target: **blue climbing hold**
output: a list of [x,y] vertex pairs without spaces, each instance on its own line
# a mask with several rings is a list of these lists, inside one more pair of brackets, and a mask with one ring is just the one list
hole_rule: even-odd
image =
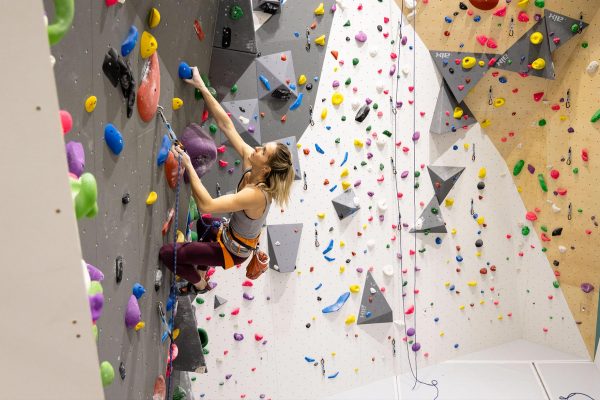
[[325,261],[331,262],[335,261],[335,258],[326,256],[323,257],[327,260]]
[[435,239],[435,243],[438,245],[439,245],[443,242],[442,241],[441,237],[436,237]]
[[315,288],[314,290],[318,290],[322,287],[322,283],[319,283]]
[[290,107],[289,110],[293,111],[294,110],[298,108],[302,103],[304,93],[300,93],[296,100],[294,102]]
[[456,256],[456,260],[457,262],[461,262],[463,261],[463,257],[459,255]]
[[480,22],[481,20],[481,16],[478,15],[473,18],[474,22]]
[[132,294],[139,300],[143,295],[146,291],[144,287],[139,283],[135,283],[132,290]]
[[499,82],[505,84],[503,83],[507,83],[507,78],[505,76],[501,76],[500,78],[499,76]]
[[122,135],[114,125],[109,122],[105,127],[104,137],[107,145],[114,154],[119,155],[122,150],[124,146]]
[[161,147],[160,148],[158,152],[157,159],[157,165],[159,166],[165,163],[165,162],[168,157],[169,149],[170,151],[171,142],[168,134],[165,134],[162,139]]
[[259,79],[263,84],[266,90],[271,91],[271,88],[270,84],[268,80],[265,76],[261,75],[260,74]]
[[339,373],[339,371],[333,374],[328,376],[328,379],[333,379],[337,377]]
[[315,148],[318,153],[322,154],[326,153],[324,151],[319,145],[315,143]]
[[186,62],[182,61],[179,66],[178,69],[178,74],[180,79],[191,79],[193,75],[191,68]]
[[455,285],[451,285],[449,288],[450,291],[454,291],[455,289]]
[[339,296],[338,300],[333,304],[322,309],[323,314],[324,313],[330,313],[335,312],[341,309],[341,308],[345,303],[348,299],[350,295],[350,292],[346,292]]
[[347,161],[348,159],[348,153],[346,150],[344,157],[344,158],[341,164],[340,165],[341,168]]
[[310,363],[314,362],[316,360],[313,358],[311,358],[307,356],[304,357],[305,361],[306,361]]
[[289,88],[292,90],[296,90],[296,88],[297,88],[295,84],[293,84],[293,83],[289,85]]
[[365,315],[366,318],[371,318],[369,317],[373,314],[369,311],[367,311]]
[[451,18],[447,16],[444,18],[444,19],[446,23],[451,23],[453,22],[452,18]]
[[334,192],[337,188],[338,186],[337,184],[335,185],[331,188],[329,190],[330,192]]
[[138,31],[137,29],[133,24],[129,29],[128,35],[127,36],[123,42],[121,46],[121,54],[124,58],[126,56],[134,49],[138,39]]
[[323,252],[322,254],[326,254],[331,251],[333,247],[334,241],[335,240],[331,239],[327,247]]

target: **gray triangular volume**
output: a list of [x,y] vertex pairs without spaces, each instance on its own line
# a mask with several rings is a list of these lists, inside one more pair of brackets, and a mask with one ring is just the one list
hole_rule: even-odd
[[[493,58],[497,58],[497,55],[492,54],[480,53],[452,52],[444,51],[430,51],[433,60],[439,71],[448,85],[455,99],[458,103],[462,102],[468,93],[479,81],[489,69],[488,63]],[[469,69],[462,68],[462,60],[466,57],[474,57],[477,61],[475,66]],[[484,67],[479,66],[479,61],[484,61]]]
[[[438,96],[430,128],[430,133],[441,134],[455,132],[459,129],[475,124],[477,122],[468,106],[463,102],[457,102],[448,85],[443,79]],[[454,117],[455,110],[461,113],[459,118]],[[456,110],[457,106],[461,110]]]
[[440,206],[436,196],[433,196],[431,200],[417,220],[414,228],[410,230],[410,234],[415,232],[420,233],[426,232],[437,233],[445,233],[447,232],[443,218],[441,214]]
[[457,181],[464,170],[464,167],[433,166],[427,166],[438,203],[441,204]]
[[[255,62],[256,55],[254,54],[227,50],[216,47],[212,49],[210,64],[209,76],[212,87],[217,91],[217,101],[227,101],[237,98],[242,92],[245,98],[253,98],[257,96],[257,88],[254,81],[256,74]],[[238,86],[238,91],[234,94],[231,93],[231,89],[234,84]]]
[[[275,89],[289,89],[293,97],[297,97],[297,88],[294,89],[289,86],[295,82],[295,75],[292,54],[290,50],[285,52],[262,56],[256,59],[256,71],[258,94],[259,100],[271,95]],[[271,89],[269,91],[266,86],[260,79],[261,76],[267,80]]]
[[358,325],[380,323],[389,323],[393,322],[393,311],[374,280],[372,276],[371,272],[367,272],[367,276],[365,281],[357,322]]
[[359,206],[355,200],[356,196],[353,190],[349,189],[331,200],[337,215],[340,220],[353,214],[360,209],[360,204]]
[[[544,13],[546,21],[546,30],[549,40],[550,51],[553,52],[558,48],[565,44],[569,40],[582,31],[589,25],[581,20],[576,19],[545,9]],[[578,27],[578,31],[574,32],[571,29],[574,25]]]
[[[251,0],[219,0],[219,10],[217,14],[213,47],[221,48],[229,50],[234,50],[242,52],[257,53],[254,25]],[[237,21],[231,17],[240,7],[243,14]]]
[[227,303],[227,300],[217,295],[215,295],[214,300],[214,309],[216,309],[223,305],[223,304]]
[[197,322],[195,314],[195,309],[192,304],[189,296],[184,296],[179,298],[174,323],[174,328],[179,330],[179,334],[174,341],[178,348],[182,351],[177,358],[173,360],[173,369],[179,371],[185,371],[201,373],[206,372],[206,365],[202,349],[201,341],[197,329]]
[[[246,143],[247,143],[251,146],[258,146],[261,142],[261,134],[259,116],[259,107],[257,99],[250,99],[246,100],[238,100],[227,102],[222,102],[221,104],[224,109],[231,114],[231,119],[235,127]],[[227,140],[225,143],[229,143]]]
[[[501,56],[498,59],[494,66],[499,69],[511,71],[549,79],[555,79],[554,67],[552,59],[546,25],[546,19],[542,18],[520,38]],[[529,67],[529,65],[539,58],[545,60],[545,68],[538,70]],[[534,32],[539,32],[543,34],[543,40],[537,45],[531,43],[530,37]]]
[[290,224],[268,225],[267,230],[268,246],[270,261],[270,268],[280,272],[292,272],[295,270],[303,224]]
[[295,173],[295,180],[300,180],[302,176],[299,161],[298,154],[296,136],[289,136],[291,137],[281,138],[274,141],[282,143],[287,146],[292,156],[292,163]]

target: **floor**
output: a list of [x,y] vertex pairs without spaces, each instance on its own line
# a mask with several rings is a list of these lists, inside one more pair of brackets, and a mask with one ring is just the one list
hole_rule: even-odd
[[[587,395],[574,395],[568,400],[600,400],[600,370],[597,365],[589,361],[523,340],[517,340],[447,362],[419,370],[418,378],[425,383],[436,379],[439,392],[437,400],[558,400],[572,393],[583,393]],[[433,400],[436,395],[436,388],[419,384],[413,389],[414,378],[408,373],[400,376],[391,377],[329,397],[323,400]]]

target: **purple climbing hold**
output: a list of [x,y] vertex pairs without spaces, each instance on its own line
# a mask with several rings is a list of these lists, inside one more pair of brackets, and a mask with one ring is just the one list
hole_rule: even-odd
[[250,301],[254,299],[254,296],[248,293],[244,293],[243,296],[243,298]]
[[403,171],[401,174],[401,178],[403,179],[408,177],[409,173],[409,171],[407,170]]
[[401,101],[396,101],[396,108],[401,108],[403,106],[403,102]]
[[92,265],[88,263],[87,264],[87,268],[90,278],[91,281],[103,281],[104,279],[104,274],[99,269]]
[[362,43],[366,42],[367,38],[367,34],[362,31],[359,31],[355,36],[355,40],[361,43]]
[[581,290],[586,293],[589,293],[593,291],[594,290],[594,286],[590,283],[582,283],[580,286]]
[[536,170],[534,166],[530,164],[528,164],[527,168],[530,173],[533,174],[534,174],[535,170]]
[[234,333],[234,335],[233,336],[236,341],[242,341],[244,339],[244,335],[240,333]]
[[138,302],[136,297],[132,294],[129,299],[126,310],[125,317],[125,323],[128,328],[134,328],[141,320],[141,313]]
[[225,374],[225,379],[228,380],[232,377],[232,374],[227,374],[226,376]]
[[79,177],[84,171],[85,165],[85,155],[83,147],[81,143],[73,141],[69,141],[66,145],[66,152],[69,172]]
[[406,332],[407,336],[411,337],[414,336],[416,332],[414,328],[408,328]]
[[372,103],[372,99],[371,99],[367,97],[365,100],[366,104],[370,105]]
[[393,76],[395,74],[396,70],[396,64],[392,64],[389,71],[389,76]]
[[335,88],[339,87],[340,84],[338,80],[334,80],[332,84],[332,87]]
[[356,267],[356,271],[359,273],[362,273],[364,271],[362,267],[358,267],[357,269]]
[[217,283],[213,281],[209,281],[208,284],[208,288],[209,286],[210,290],[213,290],[217,285]]
[[420,131],[419,133],[418,131],[414,133],[412,137],[412,140],[416,142],[417,141],[420,139]]
[[104,297],[103,293],[98,293],[92,296],[89,296],[89,302],[92,319],[94,322],[98,320],[101,316],[104,302]]
[[417,342],[415,342],[412,346],[412,350],[415,352],[419,351],[421,347],[421,345]]
[[403,36],[401,40],[401,44],[404,45],[406,45],[408,40],[407,36]]
[[209,133],[202,127],[192,122],[189,126],[185,128],[181,138],[181,141],[190,157],[193,166],[199,177],[201,177],[209,171],[210,171],[217,158],[217,152],[215,142]]

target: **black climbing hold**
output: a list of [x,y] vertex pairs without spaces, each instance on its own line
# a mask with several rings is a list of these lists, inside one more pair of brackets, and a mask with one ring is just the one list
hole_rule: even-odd
[[321,301],[322,299],[322,298],[318,296],[317,299],[317,301]]
[[271,96],[281,100],[288,100],[291,96],[291,92],[289,89],[285,88],[276,88],[271,94]]
[[552,236],[560,236],[562,233],[562,229],[564,228],[560,227],[555,229],[552,232]]
[[557,267],[558,267],[560,263],[559,262],[558,260],[554,260],[553,263],[554,266]]
[[477,239],[479,240],[476,240],[475,244],[476,248],[477,246],[478,248],[483,246],[483,241],[481,239]]
[[124,380],[126,376],[126,372],[125,367],[122,361],[121,360],[119,367],[119,371],[121,379]]
[[124,204],[128,204],[130,201],[130,195],[127,193],[122,196],[122,203]]
[[119,256],[116,258],[115,265],[116,282],[119,283],[122,281],[123,271],[123,265],[124,261],[122,256]]
[[310,328],[311,326],[310,322],[309,324],[308,322],[306,325],[306,328]]
[[477,184],[477,188],[480,190],[483,190],[485,187],[485,183],[482,181],[481,181]]
[[129,62],[120,57],[114,48],[110,47],[106,55],[105,56],[102,68],[112,85],[115,87],[120,84],[123,96],[127,99],[127,117],[130,118],[133,112],[133,107],[135,103],[135,81]]
[[280,7],[280,5],[279,1],[266,1],[260,5],[259,8],[264,12],[268,14],[274,15],[275,14],[279,11]]
[[241,112],[244,113],[246,112],[245,108],[241,107],[238,107]]
[[455,12],[454,11],[453,16],[455,16],[455,17],[459,15],[459,12]]
[[346,39],[346,41],[350,41],[351,40],[350,37],[347,36]]
[[118,86],[120,75],[120,67],[118,61],[118,53],[114,48],[110,47],[107,53],[104,58],[102,69],[105,74],[113,86],[114,87]]
[[459,4],[459,8],[462,10],[467,10],[468,8],[468,7],[464,2],[460,2]]
[[355,121],[359,122],[363,122],[368,115],[370,111],[370,107],[366,104],[364,104],[358,111],[355,117]]
[[222,48],[229,48],[231,44],[231,28],[227,27],[224,27],[223,29],[222,44],[221,42]]
[[307,83],[305,87],[307,88],[305,89],[309,91],[311,90],[313,86],[312,83]]
[[378,24],[377,29],[379,32],[382,32],[383,28],[380,24],[379,26]]
[[449,73],[453,74],[454,73],[454,69],[453,68],[449,68]]

